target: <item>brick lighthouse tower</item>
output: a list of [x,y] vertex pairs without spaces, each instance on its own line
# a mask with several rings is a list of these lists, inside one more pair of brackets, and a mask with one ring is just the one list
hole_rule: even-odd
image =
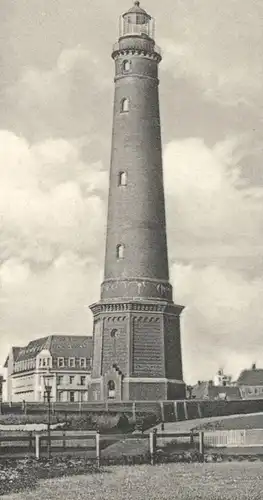
[[162,162],[162,155],[158,87],[158,66],[161,60],[160,51],[154,42],[154,19],[135,1],[134,6],[120,17],[120,38],[114,46],[112,56],[115,63],[115,90],[113,120],[112,149],[110,175],[104,280],[101,286],[101,297],[99,302],[91,306],[94,318],[93,369],[89,396],[94,400],[162,400],[184,398],[185,388],[182,377],[181,343],[180,338],[180,314],[184,307],[173,304],[172,287],[169,282]]

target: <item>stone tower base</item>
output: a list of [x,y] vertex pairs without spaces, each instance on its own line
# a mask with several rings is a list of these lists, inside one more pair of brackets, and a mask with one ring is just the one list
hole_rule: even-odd
[[147,300],[143,299],[119,302],[110,302],[103,300],[91,306],[94,316],[94,333],[93,337],[94,349],[93,370],[90,385],[89,400],[102,401],[113,399],[117,401],[150,401],[183,399],[185,395],[185,385],[182,379],[181,345],[180,338],[180,315],[182,307],[171,302]]
[[[111,380],[114,379],[116,390],[115,396],[112,400],[119,401],[139,401],[174,400],[183,399],[185,396],[185,384],[181,381],[175,381],[164,379],[154,379],[140,378],[136,379],[119,377],[114,378],[112,372],[111,375]],[[107,384],[110,376],[100,378],[100,380],[92,381],[90,387],[90,391],[91,399],[94,400],[103,401],[108,399],[107,392]]]

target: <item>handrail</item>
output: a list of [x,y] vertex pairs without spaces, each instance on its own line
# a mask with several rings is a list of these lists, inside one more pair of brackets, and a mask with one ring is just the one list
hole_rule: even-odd
[[[162,56],[162,50],[156,43],[154,46],[154,53],[159,54],[157,55]],[[113,46],[113,53],[118,51],[123,49],[120,48],[120,44],[119,42],[115,42]],[[134,48],[132,44],[132,42],[130,47],[125,47],[125,50],[140,50],[139,48]],[[143,50],[142,48],[141,50]]]

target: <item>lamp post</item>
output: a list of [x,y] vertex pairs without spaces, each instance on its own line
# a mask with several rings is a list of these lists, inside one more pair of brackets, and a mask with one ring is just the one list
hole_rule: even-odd
[[48,459],[52,458],[51,457],[51,398],[52,384],[51,386],[52,376],[49,370],[47,370],[47,372],[43,375],[44,385],[45,391],[44,396],[47,401],[48,405],[48,420],[47,425],[48,443],[47,442]]

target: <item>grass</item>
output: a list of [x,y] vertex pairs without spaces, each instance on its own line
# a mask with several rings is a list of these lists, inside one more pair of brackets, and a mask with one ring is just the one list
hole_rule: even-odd
[[248,429],[263,429],[263,415],[261,412],[260,414],[242,415],[237,415],[225,418],[220,418],[214,419],[209,422],[202,423],[202,420],[199,425],[195,426],[196,429],[211,430],[224,430],[241,429],[239,430]]
[[40,481],[35,491],[28,491],[2,496],[5,500],[54,500],[60,499],[67,500],[108,500],[113,498],[117,500],[141,500],[145,498],[156,500],[261,500],[263,484],[262,463],[242,463],[196,464],[174,464],[155,466],[146,465],[129,467],[117,467],[105,468],[101,473],[82,476],[65,477]]

